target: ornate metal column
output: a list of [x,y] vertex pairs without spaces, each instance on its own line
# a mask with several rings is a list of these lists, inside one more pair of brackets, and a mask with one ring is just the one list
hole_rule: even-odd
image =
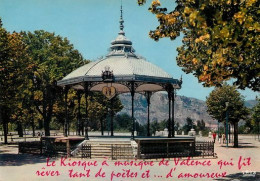
[[133,125],[132,130],[132,138],[130,139],[134,140],[135,125],[134,114],[134,99],[135,89],[134,82],[131,82],[131,90],[130,88],[131,94],[132,108],[132,125],[133,123],[132,127]]
[[174,113],[174,109],[175,97],[176,93],[174,87],[172,93],[171,99],[172,97],[172,137],[175,137],[175,128]]
[[81,129],[80,129],[82,137],[84,134],[84,122],[82,118],[81,123]]
[[152,93],[151,91],[147,91],[146,90],[145,95],[147,102],[147,111],[148,115],[147,120],[147,136],[151,136],[150,131],[150,100]]
[[168,120],[169,118],[168,123],[168,138],[171,138],[172,137],[171,130],[172,125],[171,122],[172,124],[171,117],[171,97],[172,97],[171,93],[168,93],[169,107],[169,116]]
[[68,97],[68,92],[69,88],[70,87],[66,86],[64,88],[64,93],[65,99],[64,101],[65,105],[64,103],[65,109],[65,115],[64,130],[64,136],[67,137],[68,135],[68,99],[67,101]]
[[168,126],[168,138],[171,138],[172,136],[172,130],[171,132],[172,128],[171,113],[171,107],[172,93],[172,86],[173,85],[169,84],[166,86],[166,90],[168,94],[169,111]]
[[88,119],[89,121],[88,114],[88,103],[89,89],[89,82],[86,82],[84,86],[85,96],[86,102],[86,106],[85,111],[86,109],[85,118],[85,124],[84,122],[85,130],[85,140],[89,140],[88,133]]
[[113,97],[110,101],[110,107],[111,105],[110,112],[110,124],[111,136],[114,136],[113,131],[113,123],[114,113],[112,107],[113,109]]
[[231,124],[229,122],[228,127],[229,139],[228,140],[230,144],[231,142]]
[[79,90],[77,92],[78,103],[78,107],[77,122],[77,135],[81,136],[80,135],[80,131],[81,123],[81,110],[80,112],[81,106],[81,102],[80,104],[81,100],[81,94]]
[[101,134],[103,137],[104,133],[104,119],[106,118],[102,117],[101,118],[100,120],[101,124]]

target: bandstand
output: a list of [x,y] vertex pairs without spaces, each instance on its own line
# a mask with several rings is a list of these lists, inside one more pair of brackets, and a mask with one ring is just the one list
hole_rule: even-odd
[[[149,109],[151,104],[150,99],[154,92],[165,91],[168,93],[169,107],[168,132],[168,138],[174,137],[174,98],[175,90],[181,88],[182,83],[182,79],[175,79],[165,71],[136,54],[131,41],[125,36],[123,14],[121,5],[120,30],[116,39],[111,42],[111,46],[107,55],[103,58],[89,63],[78,68],[66,76],[61,80],[57,82],[58,86],[64,87],[65,101],[65,110],[66,112],[64,137],[68,136],[68,125],[67,96],[69,88],[77,90],[79,102],[80,104],[80,94],[84,94],[86,99],[90,96],[90,92],[101,92],[112,101],[114,96],[118,94],[129,93],[131,94],[131,100],[132,108],[131,113],[133,128],[132,126],[131,139],[135,139],[134,99],[135,94],[139,93],[145,95],[147,102],[148,115],[147,118],[147,136],[151,136],[150,131],[150,124]],[[88,115],[88,101],[86,101],[85,120],[84,126],[85,132],[85,139],[89,140],[88,131],[88,124],[89,120]],[[111,136],[113,136],[113,125],[111,128]]]
[[[19,143],[19,153],[38,153],[50,156],[61,156],[88,158],[99,158],[124,159],[139,159],[185,157],[202,157],[206,156],[215,157],[213,142],[196,142],[195,137],[183,136],[174,136],[174,104],[175,90],[180,89],[182,84],[182,80],[173,78],[167,73],[157,66],[152,64],[136,54],[131,41],[125,37],[122,12],[122,7],[121,5],[120,30],[116,39],[111,42],[111,46],[108,53],[104,58],[91,62],[80,67],[69,74],[61,80],[57,82],[58,86],[63,87],[65,100],[65,111],[64,136],[50,136],[42,137],[40,142],[34,143]],[[80,100],[83,93],[86,100],[91,96],[91,92],[102,92],[111,102],[116,95],[130,92],[132,109],[131,112],[132,124],[131,139],[129,136],[123,137],[116,137],[113,133],[113,120],[111,120],[111,136],[101,136],[89,139],[88,132],[89,116],[88,101],[86,101],[84,125],[85,138],[80,136],[79,128],[77,137],[68,136],[68,127],[69,123],[68,116],[68,89],[76,89],[78,96],[78,115],[80,114]],[[150,137],[150,121],[149,110],[151,102],[150,101],[152,94],[159,91],[166,91],[168,95],[169,118],[168,119],[168,138],[162,137]],[[137,93],[145,96],[147,101],[147,137],[143,138],[139,137],[135,137],[134,98]],[[78,129],[82,122],[79,116],[78,117]]]

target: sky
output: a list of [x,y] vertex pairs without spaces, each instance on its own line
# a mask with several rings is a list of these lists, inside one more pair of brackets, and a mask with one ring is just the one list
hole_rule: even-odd
[[[85,59],[94,60],[106,55],[110,46],[110,42],[116,38],[119,31],[119,24],[121,0],[0,0],[0,16],[2,20],[4,28],[11,32],[43,30],[52,32],[63,37],[67,37],[74,46],[82,54]],[[146,5],[138,7],[137,0],[123,0],[123,14],[126,37],[132,41],[137,54],[146,58],[146,60],[160,67],[174,77],[178,79],[182,76],[183,80],[182,89],[178,90],[177,94],[189,97],[193,97],[199,99],[204,100],[214,88],[204,88],[192,74],[186,74],[177,66],[176,61],[177,52],[176,48],[181,45],[181,37],[173,41],[165,38],[157,42],[148,37],[149,30],[154,30],[158,24],[156,17],[147,10],[151,1],[147,1]],[[255,99],[259,93],[247,89],[240,92],[247,100]],[[162,5],[165,5],[169,10],[175,6],[174,1],[165,0],[161,0]]]

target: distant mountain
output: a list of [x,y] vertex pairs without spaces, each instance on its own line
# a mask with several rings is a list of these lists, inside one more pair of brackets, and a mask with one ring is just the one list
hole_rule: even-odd
[[[213,119],[209,115],[206,111],[207,109],[206,105],[204,101],[193,98],[189,98],[184,96],[176,96],[175,101],[175,107],[174,111],[175,115],[175,121],[181,123],[179,124],[184,125],[187,117],[189,117],[195,121],[203,119],[207,124],[215,124]],[[162,92],[158,92],[153,94],[151,98],[150,113],[150,120],[153,121],[157,120],[159,122],[163,120],[168,120],[168,98],[167,93]],[[146,99],[143,95],[137,94],[135,96],[134,108],[135,106],[135,118],[139,123],[143,124],[147,122],[147,103]],[[121,101],[125,108],[119,113],[126,113],[131,115],[131,99],[130,94],[124,94],[120,96]]]
[[245,101],[245,106],[249,108],[253,108],[257,103],[257,101],[255,100],[249,100]]
[[[205,101],[193,98],[182,96],[176,96],[175,101],[175,107],[174,111],[175,113],[175,121],[180,123],[183,126],[186,122],[186,118],[189,117],[195,121],[203,119],[206,123],[207,126],[218,124],[207,112],[207,107]],[[163,120],[168,120],[168,97],[166,92],[159,92],[153,94],[151,98],[150,113],[150,118],[151,122],[156,120],[159,122]],[[135,118],[139,123],[143,124],[147,122],[147,103],[146,99],[144,95],[136,94],[134,103],[135,113]],[[126,113],[131,115],[131,98],[130,94],[123,94],[119,96],[121,101],[125,108],[118,114]],[[245,105],[250,108],[256,104],[256,100],[250,100],[245,102]]]

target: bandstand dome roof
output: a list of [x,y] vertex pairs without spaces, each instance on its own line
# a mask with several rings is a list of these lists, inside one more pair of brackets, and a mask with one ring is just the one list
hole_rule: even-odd
[[130,82],[132,81],[141,83],[136,90],[137,92],[150,91],[160,91],[165,89],[162,84],[170,84],[177,89],[181,88],[182,80],[173,79],[171,75],[166,72],[159,67],[149,62],[142,57],[135,54],[135,50],[132,46],[132,42],[125,35],[123,23],[122,12],[121,8],[120,26],[120,30],[116,39],[111,42],[111,46],[108,53],[105,57],[82,66],[77,69],[73,71],[58,82],[58,86],[64,86],[69,85],[76,89],[83,89],[83,82],[95,82],[95,86],[92,86],[90,90],[95,91],[101,91],[102,87],[107,84],[102,78],[102,74],[106,69],[112,72],[114,77],[113,84],[116,88],[118,92],[129,92],[129,87],[125,86],[122,82]]
[[105,67],[109,67],[112,72],[113,70],[113,73],[115,77],[120,76],[132,76],[136,75],[147,76],[158,77],[167,78],[171,78],[171,76],[166,72],[159,67],[147,61],[140,57],[130,57],[132,56],[127,57],[127,53],[126,55],[116,56],[110,56],[103,59],[97,61],[91,62],[75,70],[62,79],[64,80],[81,76],[100,76]]

